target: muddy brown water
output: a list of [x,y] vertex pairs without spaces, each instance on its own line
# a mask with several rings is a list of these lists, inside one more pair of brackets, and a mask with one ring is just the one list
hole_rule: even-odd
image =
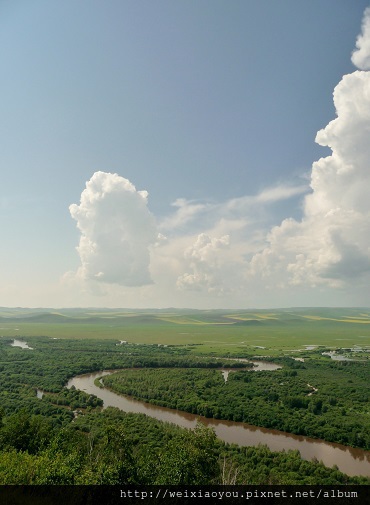
[[75,386],[75,388],[97,396],[103,400],[105,408],[109,406],[116,407],[126,412],[145,414],[161,421],[173,423],[179,426],[192,429],[198,421],[214,429],[217,437],[225,442],[236,444],[240,446],[256,446],[260,444],[268,446],[271,451],[298,450],[304,460],[311,460],[315,458],[328,467],[336,466],[344,473],[351,476],[358,475],[370,477],[370,452],[320,440],[273,430],[257,427],[243,423],[206,418],[201,416],[163,407],[157,406],[115,393],[105,388],[100,388],[94,384],[95,379],[113,373],[112,371],[101,371],[99,372],[73,377],[67,384],[68,388]]

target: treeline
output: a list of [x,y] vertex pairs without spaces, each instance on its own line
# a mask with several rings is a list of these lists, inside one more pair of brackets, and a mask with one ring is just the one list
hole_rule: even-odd
[[[322,464],[303,461],[297,453],[272,453],[266,448],[245,448],[229,447],[216,440],[213,433],[202,427],[190,432],[143,416],[123,413],[115,409],[101,410],[101,401],[92,395],[65,387],[68,379],[75,375],[106,369],[127,369],[111,386],[139,398],[212,417],[242,421],[295,433],[306,434],[364,448],[368,447],[369,424],[367,411],[368,371],[365,364],[308,361],[304,364],[288,359],[284,359],[282,370],[271,372],[253,372],[237,369],[246,364],[197,356],[187,348],[177,346],[137,345],[131,344],[117,345],[117,341],[57,340],[46,337],[26,339],[34,351],[10,347],[11,339],[0,339],[0,484],[113,484],[117,483],[158,484],[202,484],[213,483],[266,484],[270,483],[317,484],[370,483],[368,479],[346,477],[335,469],[327,469]],[[226,384],[218,368],[222,366],[228,368],[235,367]],[[36,394],[37,390],[43,390],[43,398],[39,399]],[[83,411],[75,419],[74,410]],[[318,389],[316,393],[307,383]]]
[[241,367],[241,362],[232,362],[198,356],[189,355],[190,350],[176,346],[140,345],[131,344],[117,345],[117,341],[75,340],[58,340],[47,337],[35,337],[26,339],[34,350],[28,350],[10,346],[12,339],[0,338],[0,404],[6,413],[10,413],[24,407],[36,414],[42,414],[54,416],[62,423],[64,417],[72,417],[63,409],[53,408],[63,404],[63,399],[53,402],[51,397],[46,397],[52,402],[39,402],[36,397],[36,390],[39,389],[47,393],[60,394],[69,379],[75,375],[107,369],[138,368],[147,367],[164,367],[172,368],[197,367],[216,368],[227,363],[229,367]]
[[287,366],[280,370],[259,372],[239,371],[230,373],[226,383],[219,371],[194,369],[188,370],[169,370],[159,369],[129,370],[104,377],[104,384],[115,391],[159,405],[213,418],[235,421],[339,443],[368,450],[370,446],[370,420],[368,414],[368,363],[307,361],[304,365],[291,361],[291,369]]
[[[281,370],[257,373],[241,370],[230,373],[226,384],[216,367],[244,367],[245,363],[198,356],[188,349],[177,346],[138,345],[130,344],[117,345],[117,341],[57,340],[45,337],[28,339],[34,350],[26,350],[9,346],[12,340],[0,339],[0,404],[7,415],[25,406],[29,412],[50,417],[60,426],[73,420],[72,410],[91,408],[99,405],[80,396],[79,400],[65,390],[66,380],[75,375],[105,369],[136,368],[140,370],[128,370],[120,377],[105,378],[105,383],[117,391],[157,404],[209,417],[237,421],[327,440],[365,449],[370,447],[368,404],[369,397],[368,376],[369,363],[336,362],[326,358],[308,359],[303,363],[287,358],[275,358],[284,366]],[[44,390],[46,402],[36,398],[36,389]]]
[[54,405],[60,406],[60,405],[69,407],[73,410],[80,409],[92,409],[103,406],[103,400],[102,400],[94,395],[88,394],[82,391],[77,390],[73,385],[70,389],[65,388],[59,393],[43,393],[42,399]]
[[47,418],[30,414],[24,410],[2,418],[0,429],[0,485],[53,485],[150,484],[163,485],[245,484],[370,484],[370,479],[346,476],[335,468],[329,469],[320,463],[303,461],[297,451],[274,453],[263,447],[240,448],[226,445],[217,440],[213,431],[199,423],[194,431],[182,429],[170,424],[161,422],[140,414],[126,414],[112,407],[100,413],[92,412],[78,418],[67,426],[58,428]]

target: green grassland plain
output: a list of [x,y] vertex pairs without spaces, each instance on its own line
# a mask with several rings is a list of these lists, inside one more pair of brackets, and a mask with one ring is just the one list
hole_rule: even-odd
[[47,336],[52,338],[103,339],[126,341],[131,343],[192,346],[195,353],[230,354],[234,355],[253,354],[263,356],[303,354],[308,346],[319,346],[331,349],[354,349],[357,356],[367,359],[370,355],[370,308],[301,308],[258,310],[182,310],[178,309],[154,310],[94,309],[19,309],[0,308],[0,337],[23,338],[38,336]]

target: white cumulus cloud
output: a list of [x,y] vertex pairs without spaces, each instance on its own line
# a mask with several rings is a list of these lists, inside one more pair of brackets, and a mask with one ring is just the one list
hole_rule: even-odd
[[157,239],[158,235],[155,221],[147,206],[147,191],[137,191],[134,185],[128,180],[118,175],[99,171],[95,173],[87,183],[81,195],[80,205],[72,204],[69,208],[72,218],[76,220],[77,226],[81,233],[80,241],[77,249],[81,262],[81,266],[76,275],[86,281],[93,280],[110,284],[117,284],[127,286],[141,286],[152,282],[149,271],[150,254],[149,248]]
[[211,237],[205,233],[199,234],[193,245],[187,248],[184,253],[184,257],[189,271],[180,276],[177,281],[177,285],[179,289],[185,289],[198,290],[205,289],[209,292],[223,291],[225,284],[223,280],[225,263],[227,263],[227,255],[224,255],[224,251],[229,247],[230,243],[228,234],[219,238]]
[[359,35],[356,42],[356,48],[352,55],[352,63],[358,68],[362,70],[370,70],[370,6],[365,11],[363,19],[362,28],[362,34]]
[[[312,167],[311,180],[312,192],[305,197],[303,217],[301,221],[286,219],[278,226],[273,228],[267,237],[267,246],[261,251],[255,254],[250,264],[252,274],[264,276],[279,285],[328,285],[334,287],[354,285],[366,281],[370,273],[370,201],[369,197],[370,175],[370,72],[356,71],[351,74],[345,75],[335,89],[333,94],[337,117],[323,129],[317,133],[316,142],[331,148],[332,154],[315,162]],[[370,8],[365,11],[362,36],[358,37],[357,46],[358,50],[353,55],[354,62],[361,68],[368,67],[370,51]]]
[[[157,225],[147,206],[147,192],[137,190],[131,182],[116,174],[96,172],[87,183],[79,204],[70,205],[70,211],[81,233],[78,249],[81,264],[76,276],[92,283],[96,288],[110,284],[109,293],[123,293],[122,286],[128,286],[127,297],[143,295],[143,305],[147,300],[164,300],[169,304],[217,304],[217,299],[228,305],[252,304],[259,297],[263,304],[283,303],[284,295],[290,304],[292,293],[312,302],[312,292],[327,299],[327,293],[354,299],[361,293],[361,301],[368,291],[370,276],[370,71],[370,9],[365,11],[361,34],[358,38],[352,60],[359,70],[344,76],[332,93],[337,117],[316,134],[316,143],[331,149],[332,154],[313,163],[308,183],[275,184],[254,195],[249,194],[221,202],[178,199],[174,202],[172,212]],[[299,200],[300,218],[286,217],[286,201]]]

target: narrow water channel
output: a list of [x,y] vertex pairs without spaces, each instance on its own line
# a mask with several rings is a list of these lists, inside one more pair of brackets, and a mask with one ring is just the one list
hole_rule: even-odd
[[228,443],[232,443],[242,446],[255,446],[261,444],[268,446],[272,451],[299,450],[303,459],[308,460],[316,459],[323,462],[328,467],[338,466],[339,470],[350,476],[359,475],[370,477],[370,456],[369,452],[319,440],[253,426],[242,423],[210,419],[176,410],[157,406],[130,398],[96,386],[94,382],[96,378],[112,373],[108,371],[100,372],[73,377],[68,383],[67,387],[75,386],[75,388],[97,396],[103,400],[105,408],[109,406],[116,407],[126,412],[142,413],[155,418],[161,421],[170,422],[185,428],[194,428],[198,420],[215,430],[217,437]]

